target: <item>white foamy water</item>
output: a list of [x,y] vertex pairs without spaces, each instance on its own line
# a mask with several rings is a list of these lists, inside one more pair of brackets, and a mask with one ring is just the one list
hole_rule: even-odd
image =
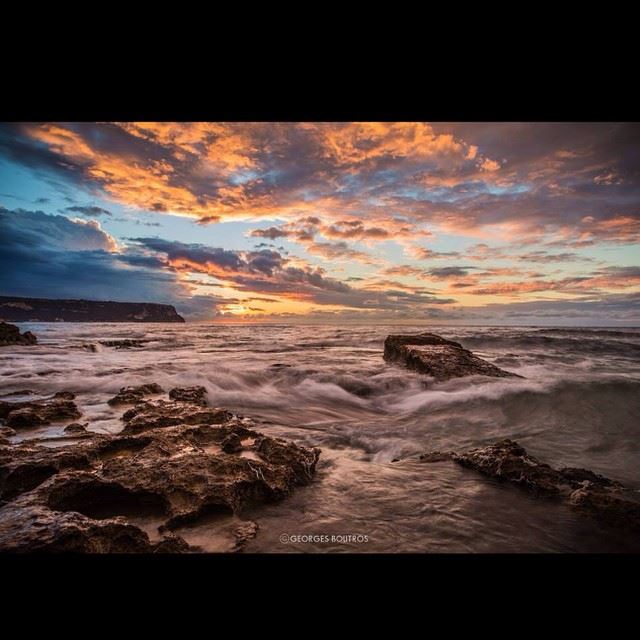
[[[586,467],[640,490],[640,330],[365,326],[221,326],[209,324],[20,324],[21,330],[31,329],[40,339],[36,347],[5,347],[0,350],[0,396],[27,389],[43,395],[62,390],[73,391],[92,431],[119,432],[122,409],[105,404],[122,386],[156,382],[166,388],[199,384],[207,388],[210,403],[256,419],[259,430],[323,449],[316,479],[287,500],[242,514],[261,525],[247,551],[639,551],[640,543],[624,534],[606,529],[560,505],[535,498],[447,462],[424,464],[414,458],[427,450],[463,450],[509,437],[552,465]],[[464,378],[441,383],[382,361],[383,340],[390,333],[412,333],[426,330],[458,341],[478,355],[526,379]],[[280,535],[368,535],[368,542],[331,541],[280,543]],[[119,350],[98,345],[99,341],[123,338],[146,339],[142,348]],[[18,437],[61,436],[64,424],[23,431]],[[196,534],[200,541],[208,535],[206,528]],[[98,344],[95,353],[83,347]]]

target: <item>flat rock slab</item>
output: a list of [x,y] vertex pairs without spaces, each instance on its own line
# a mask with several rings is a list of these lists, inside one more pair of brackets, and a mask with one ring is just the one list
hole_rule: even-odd
[[505,378],[510,377],[522,377],[504,370],[476,356],[457,342],[451,341],[431,333],[423,333],[414,335],[389,335],[386,339],[384,345],[384,359],[388,362],[404,364],[409,369],[431,376],[438,381],[444,381],[452,378],[476,375]]

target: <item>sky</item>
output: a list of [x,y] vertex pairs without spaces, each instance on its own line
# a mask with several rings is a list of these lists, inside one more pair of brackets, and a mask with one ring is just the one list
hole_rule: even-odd
[[265,322],[640,326],[640,124],[616,123],[123,123],[0,123],[0,295],[169,303],[188,320],[223,322]]

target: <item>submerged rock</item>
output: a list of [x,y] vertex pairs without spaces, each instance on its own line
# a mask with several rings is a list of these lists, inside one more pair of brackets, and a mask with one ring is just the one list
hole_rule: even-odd
[[[183,416],[194,416],[194,412],[215,411],[216,423],[165,425],[161,428],[150,428],[138,435],[111,435],[95,434],[93,438],[54,448],[25,442],[0,449],[0,520],[0,551],[163,552],[197,551],[181,538],[167,534],[212,513],[236,515],[253,504],[283,499],[298,485],[308,484],[312,477],[321,451],[263,435],[249,428],[250,421],[242,420],[220,409],[212,410],[184,403],[164,403],[158,408],[140,407],[139,417],[149,413],[188,410]],[[248,521],[236,529],[234,550],[238,551],[256,534],[257,524]],[[161,523],[156,530],[165,537],[159,540],[152,539],[129,519],[145,516]],[[239,454],[225,452],[223,442],[247,442]]]
[[47,400],[20,402],[12,402],[0,401],[0,418],[4,419],[7,426],[13,429],[19,429],[50,424],[51,422],[78,418],[82,415],[74,401],[75,395],[70,392],[58,392],[51,399]]
[[33,345],[37,343],[37,339],[35,335],[29,331],[27,331],[22,334],[17,326],[4,322],[0,322],[0,346],[23,345]]
[[437,450],[425,453],[424,453],[419,456],[419,461],[425,463],[431,463],[440,462],[452,459],[452,452],[442,452]]
[[135,348],[141,348],[148,340],[134,339],[122,339],[120,340],[114,340],[100,341],[101,345],[118,349]]
[[120,388],[119,393],[108,401],[108,404],[113,406],[121,404],[134,404],[140,402],[144,396],[164,393],[163,387],[155,383],[150,383],[137,386],[129,386]]
[[476,356],[457,342],[451,341],[431,333],[423,333],[414,335],[389,335],[386,339],[384,345],[384,358],[387,362],[402,363],[408,368],[433,377],[438,381],[444,381],[452,378],[473,375],[479,375],[495,377],[521,377],[516,374],[503,370],[488,362]]
[[64,428],[64,433],[71,434],[82,434],[87,433],[87,429],[88,423],[83,424],[77,423],[71,423]]
[[476,470],[485,475],[514,484],[541,497],[550,497],[565,500],[571,505],[607,524],[625,528],[640,532],[640,496],[626,488],[620,483],[585,469],[573,468],[555,469],[530,455],[516,442],[506,439],[486,447],[474,449],[465,453],[454,453],[451,458],[462,466]]
[[206,388],[202,386],[193,386],[191,387],[177,387],[170,390],[169,396],[172,400],[186,402],[203,406],[206,406],[207,402],[205,397],[207,394]]

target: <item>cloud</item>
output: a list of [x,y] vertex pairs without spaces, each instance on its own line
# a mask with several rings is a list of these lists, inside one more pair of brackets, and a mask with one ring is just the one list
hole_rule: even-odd
[[178,281],[175,274],[165,270],[165,264],[154,257],[119,250],[115,241],[94,221],[71,220],[61,215],[48,215],[40,211],[12,210],[0,207],[0,271],[3,275],[0,292],[4,295],[51,298],[74,298],[175,304],[179,311],[201,317],[204,309],[212,316],[212,299],[191,296],[187,287]]
[[228,250],[204,245],[169,241],[158,238],[131,238],[132,242],[143,248],[157,252],[165,257],[168,266],[179,272],[200,273],[216,278],[234,291],[255,294],[265,293],[276,294],[284,299],[303,301],[319,305],[335,305],[354,308],[387,309],[392,308],[405,308],[414,305],[451,304],[454,299],[442,298],[418,291],[414,293],[394,289],[372,292],[362,288],[355,288],[342,281],[326,276],[323,270],[302,263],[298,266],[294,261],[273,250],[245,251]]
[[[9,164],[25,167],[59,193],[41,206],[73,196],[62,215],[42,219],[43,212],[24,212],[21,247],[31,243],[36,263],[45,255],[63,262],[62,252],[83,253],[94,267],[132,270],[140,277],[168,279],[184,294],[184,278],[200,274],[223,279],[227,299],[265,292],[276,299],[311,305],[339,306],[383,313],[418,312],[424,305],[452,306],[439,302],[457,294],[467,306],[471,295],[526,300],[543,294],[566,298],[627,293],[635,284],[633,273],[608,270],[607,256],[626,256],[640,244],[640,126],[636,123],[237,123],[7,123],[0,125],[0,157]],[[105,233],[96,220],[112,220],[109,203],[116,203],[134,212],[130,222],[150,226],[163,216],[181,216],[205,226],[238,221],[248,238],[276,241],[281,247],[261,243],[252,251],[185,243],[192,233],[131,243]],[[184,228],[168,218],[162,234]],[[433,296],[420,287],[424,282],[435,285]],[[135,212],[154,212],[153,223]],[[275,302],[255,306],[271,311]],[[223,311],[224,303],[214,300],[215,309]],[[88,220],[71,220],[71,213]]]
[[434,268],[427,271],[428,274],[436,278],[444,278],[442,279],[467,276],[470,270],[475,268],[471,266],[467,266],[461,267],[455,266],[457,267],[452,267]]
[[255,229],[251,231],[249,235],[253,237],[270,238],[268,239],[274,240],[281,237],[286,237],[291,234],[289,231],[272,226],[266,229]]
[[104,208],[98,206],[92,205],[88,205],[84,206],[74,205],[75,206],[66,207],[66,211],[77,213],[89,217],[99,216],[103,215],[108,216],[112,216],[111,212]]

